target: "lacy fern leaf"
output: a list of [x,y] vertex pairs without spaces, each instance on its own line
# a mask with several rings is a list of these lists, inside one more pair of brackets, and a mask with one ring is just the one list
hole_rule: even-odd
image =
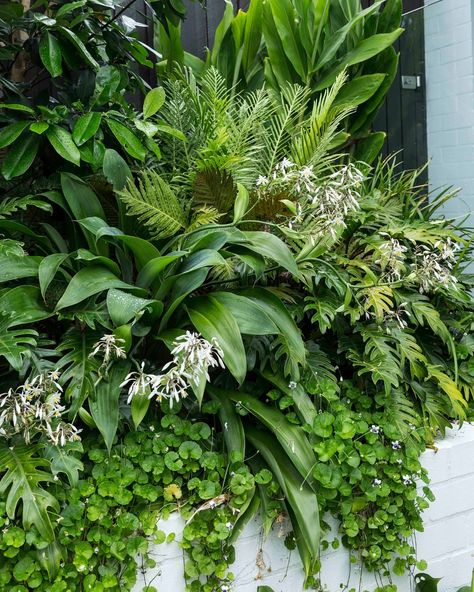
[[154,239],[160,239],[170,237],[186,226],[186,222],[184,210],[174,193],[169,186],[155,171],[149,170],[141,173],[139,178],[138,187],[130,180],[126,188],[118,193],[121,200],[126,204],[129,215],[136,216],[141,223],[146,227]]

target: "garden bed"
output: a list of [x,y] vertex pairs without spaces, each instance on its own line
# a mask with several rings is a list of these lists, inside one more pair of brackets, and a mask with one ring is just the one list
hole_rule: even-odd
[[[441,592],[452,592],[468,582],[474,562],[474,424],[464,424],[461,429],[448,430],[445,438],[436,443],[437,451],[427,450],[422,457],[422,464],[428,469],[431,480],[431,488],[437,499],[424,514],[425,531],[415,536],[419,558],[427,561],[429,575],[442,578],[439,587]],[[284,539],[278,536],[278,527],[274,527],[270,536],[264,541],[258,519],[247,526],[236,545],[236,562],[230,567],[236,578],[232,592],[254,592],[259,584],[270,586],[277,592],[299,592],[303,590],[303,571],[297,551],[289,552],[284,545]],[[156,568],[141,574],[133,592],[141,592],[145,584],[151,584],[160,591],[184,592],[185,586],[183,574],[184,556],[177,542],[155,548],[151,553],[157,564]],[[322,583],[329,592],[339,591],[341,582],[362,590],[373,590],[378,583],[373,575],[366,572],[361,573],[358,564],[350,566],[348,553],[343,547],[335,550],[330,549],[322,553]],[[167,533],[174,532],[178,542],[184,522],[176,513],[168,520],[161,523],[160,528]],[[413,589],[408,577],[393,577],[399,592],[408,592]]]

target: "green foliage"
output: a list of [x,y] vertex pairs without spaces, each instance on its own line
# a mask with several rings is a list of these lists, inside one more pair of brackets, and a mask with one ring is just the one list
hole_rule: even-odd
[[289,83],[303,86],[316,101],[343,71],[347,72],[350,81],[343,90],[338,89],[337,104],[346,106],[350,111],[346,116],[341,141],[358,159],[370,163],[375,159],[384,141],[383,133],[371,133],[370,126],[395,76],[398,63],[398,56],[392,46],[403,31],[400,27],[402,4],[401,0],[379,1],[364,9],[358,0],[349,4],[340,0],[332,3],[288,0],[252,0],[247,12],[239,10],[235,16],[231,0],[226,0],[226,7],[212,44],[204,61],[184,52],[180,39],[180,25],[166,29],[162,26],[156,38],[157,45],[164,58],[161,67],[169,72],[177,65],[191,67],[198,76],[215,67],[233,91],[253,92],[264,84],[282,98]]
[[[0,547],[3,562],[0,571],[0,584],[3,588],[21,586],[42,591],[80,591],[90,586],[95,590],[131,590],[136,581],[137,555],[141,555],[144,566],[151,567],[156,563],[147,554],[150,542],[164,544],[171,541],[174,535],[165,536],[156,523],[160,515],[166,517],[181,506],[180,500],[186,500],[182,513],[187,522],[180,544],[188,552],[189,558],[185,572],[191,589],[207,590],[231,581],[232,574],[228,573],[229,563],[223,558],[230,554],[230,539],[237,520],[235,512],[246,507],[254,494],[255,485],[254,476],[242,462],[230,462],[220,450],[206,423],[194,424],[174,414],[164,414],[159,423],[148,424],[143,431],[131,432],[112,448],[111,455],[91,438],[84,441],[84,469],[79,480],[68,488],[63,484],[52,482],[51,491],[57,499],[57,547],[48,545],[48,539],[36,523],[22,525],[9,513],[8,504],[0,503],[0,521],[3,531]],[[270,476],[266,489],[276,492]],[[206,582],[201,589],[198,580],[204,574]]]

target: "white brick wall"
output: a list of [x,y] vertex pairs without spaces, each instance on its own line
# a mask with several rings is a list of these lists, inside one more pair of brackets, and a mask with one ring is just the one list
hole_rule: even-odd
[[453,186],[462,188],[461,194],[445,206],[445,215],[462,217],[471,212],[470,223],[474,222],[474,129],[474,53],[473,48],[474,0],[442,0],[431,7],[427,1],[424,11],[427,101],[428,154],[431,160],[429,167],[429,181],[432,188],[444,186]]
[[[465,424],[461,430],[450,430],[446,438],[437,444],[438,451],[429,450],[424,453],[422,463],[428,470],[432,481],[431,487],[437,499],[424,514],[425,532],[417,535],[416,542],[419,557],[428,561],[428,572],[434,577],[442,577],[440,592],[454,592],[460,587],[468,583],[474,563],[474,425]],[[256,519],[245,529],[236,546],[237,561],[231,568],[235,576],[232,592],[255,592],[259,584],[269,585],[277,592],[303,592],[302,568],[296,552],[289,553],[275,532],[264,541],[259,523]],[[145,583],[155,586],[159,592],[185,592],[185,583],[182,575],[184,562],[183,554],[176,541],[168,545],[157,546],[153,557],[157,560],[157,568],[142,574],[134,592],[141,592]],[[336,551],[332,550],[322,555],[322,582],[328,592],[339,592],[341,582],[359,590],[374,590],[376,583],[371,574],[361,573],[355,565],[351,568],[347,551],[341,548]],[[176,532],[178,541],[183,522],[175,514],[170,520],[161,524],[160,528],[166,532]],[[393,578],[400,592],[411,592],[412,588],[408,578]],[[260,549],[265,567],[257,568],[256,561]]]

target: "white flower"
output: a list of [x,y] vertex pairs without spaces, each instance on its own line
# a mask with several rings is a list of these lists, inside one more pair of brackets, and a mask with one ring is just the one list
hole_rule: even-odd
[[232,530],[233,526],[234,525],[230,522],[227,522],[226,524],[226,528],[230,530]]
[[377,478],[373,480],[372,485],[375,487],[379,487],[382,483],[383,482],[379,479]]
[[370,432],[375,434],[379,434],[381,430],[380,426],[373,424],[372,424],[370,428]]
[[296,382],[295,381],[292,381],[288,384],[288,388],[292,390],[295,390],[297,387],[298,386]]
[[392,449],[397,450],[401,448],[401,445],[399,441],[397,439],[396,441],[392,441]]
[[128,395],[127,404],[129,404],[135,395],[150,395],[150,383],[153,379],[153,375],[146,374],[144,371],[144,363],[143,361],[138,372],[133,372],[128,374],[120,386],[122,388],[128,385]]
[[256,182],[256,186],[259,187],[263,187],[268,185],[269,183],[269,182],[268,178],[262,175],[261,175],[257,178]]
[[113,334],[109,334],[103,336],[95,345],[89,357],[93,357],[99,354],[103,356],[103,365],[107,364],[113,358],[126,358],[126,353],[124,349],[120,344],[125,343],[123,339],[117,338]]
[[4,437],[8,438],[20,432],[26,443],[29,443],[35,434],[45,434],[53,444],[64,446],[67,442],[79,439],[79,431],[71,424],[61,422],[61,416],[65,409],[61,404],[61,387],[58,383],[59,371],[37,375],[14,390],[10,388],[7,393],[0,394],[0,434]]
[[402,475],[402,480],[404,485],[408,485],[412,484],[413,481],[409,475]]

